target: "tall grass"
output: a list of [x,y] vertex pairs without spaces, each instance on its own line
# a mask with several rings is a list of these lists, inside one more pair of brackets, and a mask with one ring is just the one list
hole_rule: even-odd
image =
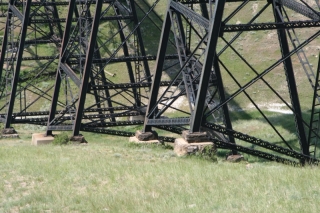
[[0,212],[237,212],[317,212],[317,204],[320,200],[320,187],[318,183],[320,176],[319,169],[311,167],[297,168],[271,163],[227,163],[221,158],[215,163],[196,157],[177,158],[172,150],[159,146],[134,146],[128,145],[128,139],[94,134],[85,134],[85,138],[89,141],[89,145],[74,145],[58,146],[50,145],[34,147],[30,145],[31,137],[27,134],[16,140],[0,140]]

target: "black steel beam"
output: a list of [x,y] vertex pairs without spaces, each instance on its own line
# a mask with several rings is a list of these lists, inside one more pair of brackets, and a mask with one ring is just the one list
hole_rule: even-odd
[[7,115],[5,124],[5,128],[10,128],[15,99],[16,97],[16,93],[18,85],[20,70],[21,68],[22,58],[24,47],[24,42],[26,38],[29,19],[31,6],[31,0],[27,0],[24,8],[25,8],[23,16],[20,34],[20,40],[17,55],[16,65],[15,66],[13,80],[12,84],[11,93],[7,110]]
[[18,19],[22,22],[24,19],[24,15],[17,9],[19,8],[15,8],[17,7],[11,4],[9,4],[9,11],[10,9],[12,13],[17,17],[18,17]]
[[191,117],[190,132],[200,132],[201,122],[202,124],[203,113],[207,91],[208,86],[211,72],[213,65],[214,59],[216,56],[216,49],[222,21],[223,11],[224,13],[225,0],[219,0],[216,4],[214,13],[211,22],[208,38],[208,42],[206,51],[205,55],[205,59],[201,73],[200,81],[194,111]]
[[[125,57],[129,57],[130,54],[129,53],[128,47],[124,33],[122,29],[123,29],[123,26],[120,19],[118,22],[118,26],[120,38],[122,43],[123,43],[122,47],[123,49],[123,53]],[[135,83],[134,73],[132,65],[130,61],[126,61],[126,64],[130,83]],[[141,103],[138,92],[136,88],[132,88],[132,90],[134,98],[135,103],[137,106],[141,106]],[[115,11],[117,15],[121,15],[120,14],[119,8],[118,8],[115,3]]]
[[[53,18],[50,19],[50,26],[54,24],[52,20],[59,19],[59,15],[57,7],[57,3],[56,0],[52,0],[53,5],[51,6],[52,8],[52,14]],[[54,23],[58,26],[56,26],[58,31],[58,36],[61,40],[63,36],[63,32],[62,28],[61,23]],[[46,4],[45,8],[49,7]]]
[[[289,57],[284,60],[284,66],[286,74],[290,96],[292,104],[292,106],[294,110],[294,115],[296,124],[296,128],[300,144],[300,146],[301,150],[304,155],[309,155],[309,148],[304,127],[303,120],[300,103],[296,84],[295,79],[294,71],[292,63],[291,57]],[[279,39],[281,52],[283,57],[289,54],[290,53],[289,46],[285,29],[282,29],[278,30],[278,37]],[[281,11],[281,7],[279,5],[273,4],[274,14],[277,23],[278,22],[283,22],[282,17]]]
[[320,13],[309,8],[305,5],[298,2],[294,0],[275,0],[275,3],[285,6],[300,14],[301,14],[311,19],[315,20],[319,20],[320,18]]
[[102,1],[98,1],[96,4],[96,7],[93,21],[92,26],[89,43],[88,45],[88,49],[86,53],[86,62],[84,68],[82,79],[82,83],[80,89],[79,96],[78,105],[76,113],[75,121],[73,129],[73,136],[78,136],[80,132],[81,122],[84,109],[85,99],[86,101],[86,96],[88,88],[89,80],[91,73],[93,56],[94,54],[99,26],[100,17],[102,9]]
[[[145,48],[144,43],[142,36],[140,27],[140,23],[138,19],[138,16],[135,5],[135,1],[134,0],[130,0],[130,3],[133,15],[133,19],[135,24],[136,27],[137,25],[136,32],[138,40],[139,48],[140,48],[141,56],[146,56]],[[148,62],[145,58],[143,58],[143,62],[145,74],[147,79],[147,81],[151,83],[151,74]]]
[[147,126],[147,119],[154,118],[157,99],[159,91],[162,74],[164,63],[166,53],[167,45],[168,43],[171,30],[171,21],[169,13],[170,5],[169,3],[168,5],[167,12],[165,16],[161,33],[158,51],[157,55],[156,66],[155,75],[154,73],[151,89],[148,105],[146,112],[146,115],[144,125],[143,132],[149,132],[152,130],[151,126]]
[[[8,12],[7,14],[6,23],[7,23],[5,27],[4,32],[2,43],[1,49],[0,62],[0,83],[2,80],[2,75],[3,71],[4,61],[8,61],[10,59],[6,58],[5,59],[6,55],[7,47],[9,31],[10,31],[11,23],[10,21],[12,17],[12,13]],[[14,0],[10,0],[9,4],[13,4]]]
[[247,24],[227,25],[226,24],[223,28],[223,32],[233,32],[252,31],[269,30],[282,29],[286,29],[301,28],[305,28],[320,27],[320,20],[307,20],[305,21],[295,21],[276,23],[265,23]]
[[55,117],[56,111],[59,95],[62,78],[61,80],[61,73],[60,63],[65,63],[65,60],[64,55],[70,36],[71,28],[72,24],[72,20],[74,9],[76,4],[76,0],[70,0],[69,2],[68,11],[65,29],[61,47],[60,52],[60,61],[58,69],[56,73],[55,87],[54,90],[52,98],[50,111],[49,115],[48,120],[46,135],[51,135],[53,131],[49,128],[51,124]]
[[[220,101],[220,102],[224,102],[226,99],[224,88],[223,80],[221,72],[220,67],[218,60],[218,56],[217,56],[215,57],[214,58],[213,64],[214,66],[214,72],[216,76],[217,82],[217,87],[219,95]],[[229,112],[228,105],[226,104],[222,107],[224,120],[227,129],[232,129],[232,124]],[[235,143],[235,139],[234,139],[233,135],[228,135],[230,144],[231,143]],[[236,150],[232,150],[232,151],[234,155],[237,154]]]

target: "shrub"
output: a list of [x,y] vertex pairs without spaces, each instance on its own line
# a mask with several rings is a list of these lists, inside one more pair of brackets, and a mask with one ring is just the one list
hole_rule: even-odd
[[69,138],[67,134],[66,133],[62,133],[57,135],[56,136],[55,134],[54,139],[52,143],[55,145],[65,145],[69,143]]

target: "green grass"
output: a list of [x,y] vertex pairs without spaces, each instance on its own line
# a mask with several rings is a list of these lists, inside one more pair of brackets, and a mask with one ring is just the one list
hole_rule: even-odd
[[56,146],[52,145],[38,146],[30,146],[31,136],[30,132],[24,132],[19,139],[8,139],[0,141],[0,212],[169,212],[291,212],[317,212],[317,204],[320,200],[319,195],[320,187],[318,183],[320,176],[319,169],[314,167],[296,168],[273,163],[249,163],[245,161],[240,163],[227,163],[220,157],[216,163],[197,157],[189,157],[179,158],[175,156],[172,150],[159,146],[137,146],[128,144],[128,138],[115,137],[93,134],[85,134],[85,138],[89,141],[88,145],[74,145]]

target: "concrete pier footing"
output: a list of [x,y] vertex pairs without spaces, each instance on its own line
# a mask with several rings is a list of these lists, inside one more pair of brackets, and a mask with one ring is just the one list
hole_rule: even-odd
[[136,130],[135,136],[131,137],[130,136],[129,142],[133,143],[142,144],[158,144],[161,142],[158,139],[158,135],[155,131],[147,132],[141,132],[139,129],[137,132]]
[[14,128],[4,128],[6,129],[2,129],[1,134],[1,138],[19,138],[19,134],[16,132]]
[[45,134],[43,133],[36,133],[32,134],[32,145],[43,145],[52,143],[54,139],[54,137],[49,135],[50,136],[45,136]]

